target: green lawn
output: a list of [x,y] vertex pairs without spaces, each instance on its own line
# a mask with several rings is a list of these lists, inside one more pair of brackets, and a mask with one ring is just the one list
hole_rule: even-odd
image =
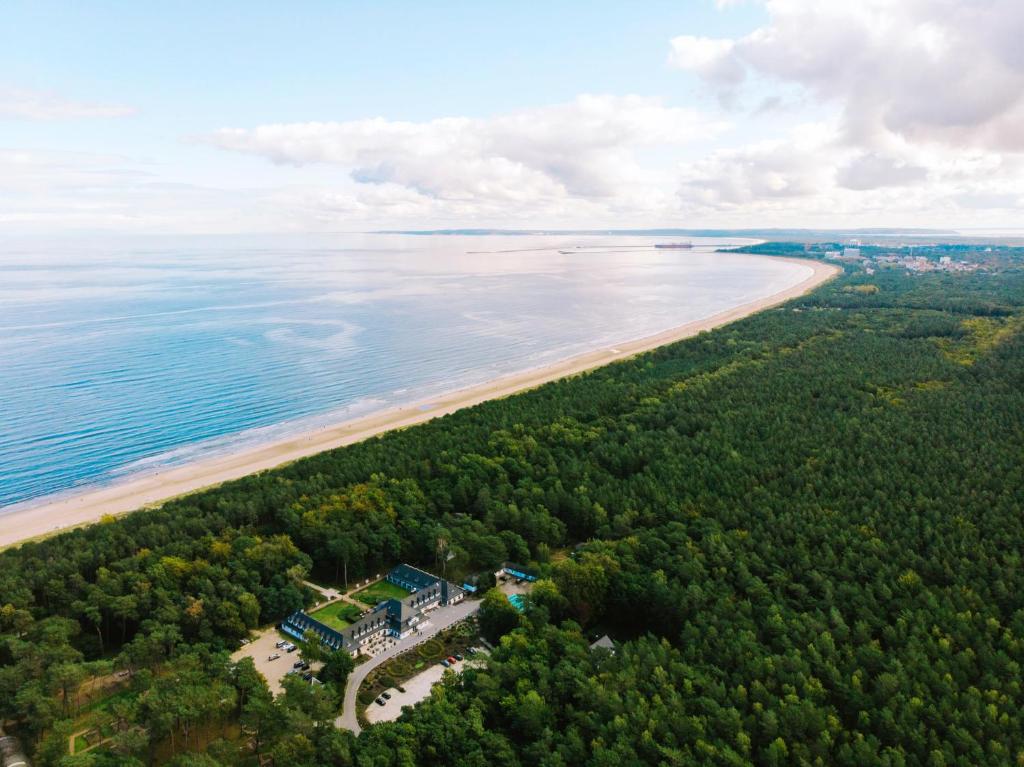
[[410,592],[398,586],[384,580],[381,580],[357,592],[352,597],[370,606],[374,606],[380,602],[392,598],[396,598],[400,599],[408,596]]
[[311,617],[332,628],[339,630],[344,629],[357,619],[362,611],[354,605],[341,601],[337,601],[312,613]]

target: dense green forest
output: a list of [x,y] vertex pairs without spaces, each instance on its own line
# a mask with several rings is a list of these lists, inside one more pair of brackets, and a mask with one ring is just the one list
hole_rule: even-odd
[[[854,269],[802,299],[631,360],[241,480],[146,511],[0,553],[0,719],[14,720],[40,765],[136,765],[162,760],[156,745],[174,739],[175,765],[256,764],[229,739],[216,739],[203,756],[189,753],[198,723],[241,721],[279,765],[718,765],[1024,765],[1024,518],[1024,274],[1011,266],[998,274],[868,274]],[[313,689],[298,682],[274,701],[249,664],[231,665],[226,656],[247,632],[305,604],[304,575],[330,580],[363,577],[399,560],[433,565],[439,537],[456,553],[448,572],[465,573],[509,559],[534,562],[544,573],[522,617],[483,614],[480,621],[504,636],[485,669],[465,671],[396,723],[373,726],[358,739],[334,729],[340,683]],[[131,668],[137,695],[116,712],[130,727],[107,750],[66,757],[71,694],[86,676],[111,669]],[[588,649],[593,631],[608,631],[619,643],[615,654]]]

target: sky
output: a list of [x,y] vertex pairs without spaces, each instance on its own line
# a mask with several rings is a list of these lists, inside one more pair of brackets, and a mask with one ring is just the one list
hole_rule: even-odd
[[144,3],[7,0],[0,6],[0,234],[89,232],[178,233],[361,231],[383,228],[891,227],[990,228],[1019,226],[1024,202],[1024,3],[1016,0],[645,0],[641,4],[594,0],[420,2],[333,0]]

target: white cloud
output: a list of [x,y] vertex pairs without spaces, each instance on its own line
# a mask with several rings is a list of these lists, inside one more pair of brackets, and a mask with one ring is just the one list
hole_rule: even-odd
[[169,181],[159,173],[160,167],[121,156],[84,152],[0,149],[0,233],[79,229],[173,232],[178,231],[192,232],[258,230],[275,227],[281,222],[273,220],[273,207],[262,207],[260,196],[246,190],[228,191]]
[[1024,203],[1024,158],[979,150],[952,151],[944,146],[915,146],[907,142],[896,142],[889,152],[865,151],[844,141],[841,127],[837,121],[797,125],[781,138],[715,150],[708,155],[680,166],[678,197],[682,212],[689,218],[725,226],[969,226],[1016,220]]
[[0,89],[0,118],[11,118],[31,120],[60,120],[86,118],[106,118],[127,116],[135,113],[135,108],[119,105],[110,105],[71,101],[51,93],[17,89]]
[[[919,142],[1010,151],[1024,151],[1024,45],[1024,4],[1017,0],[859,0],[855,2],[822,2],[818,0],[765,0],[769,23],[740,39],[705,42],[709,63],[688,67],[722,90],[733,87],[741,78],[737,70],[801,86],[822,103],[837,103],[842,110],[845,139],[868,149],[885,149],[893,137]],[[673,57],[677,54],[677,39],[672,41]]]
[[927,178],[928,170],[924,167],[910,163],[899,158],[871,152],[859,155],[839,169],[837,179],[840,186],[855,190],[868,190],[892,186],[903,186],[923,181]]
[[744,79],[745,71],[743,64],[733,55],[735,44],[733,40],[683,35],[672,38],[669,59],[670,64],[681,69],[692,72],[714,83],[725,86],[736,85]]
[[779,202],[817,195],[828,191],[833,185],[832,179],[836,158],[830,127],[818,124],[799,127],[788,139],[763,141],[737,148],[718,150],[697,161],[683,166],[680,171],[681,183],[679,194],[685,205],[709,208],[733,208],[768,202],[776,207]]
[[380,118],[344,122],[276,124],[247,129],[224,129],[201,139],[218,147],[264,157],[274,162],[301,165],[324,163],[342,166],[358,184],[378,185],[391,190],[402,189],[424,198],[476,206],[555,204],[569,200],[616,202],[641,188],[663,186],[666,179],[656,165],[641,163],[637,150],[678,145],[719,134],[726,124],[694,110],[664,106],[657,100],[632,96],[581,96],[571,102],[487,118],[447,117],[424,122],[391,121]]

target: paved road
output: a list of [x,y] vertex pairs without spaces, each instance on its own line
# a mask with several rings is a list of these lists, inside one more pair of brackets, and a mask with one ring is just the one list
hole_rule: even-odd
[[358,735],[361,730],[356,717],[357,693],[362,683],[372,670],[393,657],[429,639],[441,631],[475,613],[480,608],[481,600],[465,600],[453,606],[439,608],[430,615],[430,626],[417,634],[413,634],[399,641],[391,648],[357,666],[349,677],[344,695],[342,715],[335,720],[336,727],[347,729]]
[[324,587],[310,581],[304,579],[303,584],[324,596],[328,600],[334,600],[341,596],[340,592],[334,588]]

